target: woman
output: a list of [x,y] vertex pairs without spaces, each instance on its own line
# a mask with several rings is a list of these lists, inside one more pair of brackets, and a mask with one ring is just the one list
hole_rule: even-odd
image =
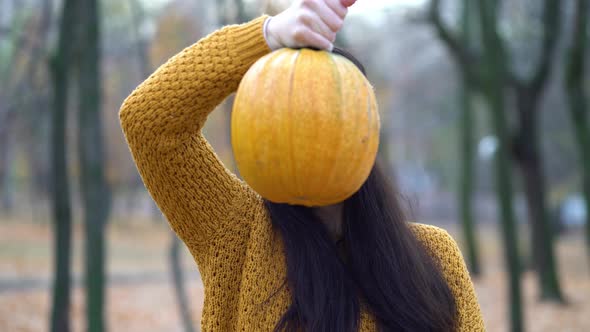
[[137,88],[125,101],[120,111],[121,124],[138,169],[148,190],[180,238],[185,242],[199,267],[205,288],[205,299],[202,321],[203,331],[480,331],[484,329],[474,289],[456,244],[446,232],[435,227],[405,222],[394,195],[389,192],[384,178],[376,166],[360,190],[345,202],[327,207],[308,208],[265,201],[224,167],[200,132],[209,113],[238,87],[241,77],[256,60],[273,50],[283,47],[310,47],[329,50],[353,0],[301,0],[273,18],[263,16],[243,25],[226,27],[215,32],[173,57]]

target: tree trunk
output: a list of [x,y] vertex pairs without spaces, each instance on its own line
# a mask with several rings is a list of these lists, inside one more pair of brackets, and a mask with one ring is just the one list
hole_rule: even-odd
[[[191,332],[195,331],[190,313],[190,306],[184,288],[184,283],[180,261],[180,241],[174,232],[171,232],[171,242],[169,255],[170,259],[170,264],[173,283],[175,293],[182,322],[186,332]],[[131,14],[135,30],[135,34],[137,45],[137,51],[142,77],[147,78],[153,70],[149,56],[149,45],[140,35],[138,27],[140,27],[145,18],[145,13],[139,0],[131,0]],[[151,202],[152,219],[156,222],[162,221],[162,214],[155,202]]]
[[71,58],[71,42],[75,24],[76,12],[76,0],[65,0],[63,6],[57,52],[51,63],[51,70],[54,88],[52,116],[51,155],[51,177],[52,183],[51,187],[54,246],[54,273],[50,330],[54,332],[66,332],[70,331],[69,315],[70,311],[71,267],[71,250],[72,234],[71,207],[66,153],[67,149],[66,132],[66,122],[69,75],[69,65]]
[[460,143],[462,156],[461,173],[459,177],[458,196],[461,222],[467,247],[467,256],[468,265],[473,275],[479,275],[481,271],[479,262],[472,207],[473,203],[474,169],[473,143],[474,139],[473,128],[473,116],[470,101],[470,96],[475,89],[472,85],[481,88],[482,78],[478,74],[481,63],[472,56],[471,50],[475,34],[477,30],[476,21],[471,17],[477,17],[477,6],[468,0],[463,0],[462,4],[461,31],[458,39],[445,27],[440,11],[440,0],[431,0],[429,11],[429,17],[431,22],[436,29],[439,39],[444,43],[456,64],[457,70],[461,75],[461,130]]
[[[15,190],[11,172],[13,167],[14,153],[14,144],[12,140],[14,133],[10,131],[14,126],[19,111],[27,101],[27,96],[21,92],[32,89],[26,85],[32,83],[37,69],[45,60],[44,48],[48,33],[52,12],[52,0],[43,0],[42,4],[40,21],[33,32],[41,42],[32,44],[29,55],[21,66],[26,70],[17,70],[17,66],[13,65],[18,57],[22,57],[24,51],[27,46],[27,40],[31,31],[26,27],[35,22],[35,15],[30,16],[30,19],[22,20],[23,2],[19,1],[13,1],[11,10],[7,13],[12,19],[11,25],[14,32],[8,32],[10,41],[13,45],[12,50],[4,62],[5,65],[0,64],[0,80],[6,83],[0,90],[0,100],[4,101],[0,107],[0,210],[4,210],[7,214],[11,213],[14,207],[14,197]],[[28,93],[32,96],[39,95],[38,91]]]
[[[457,61],[458,72],[461,72],[461,140],[460,144],[462,152],[461,160],[462,160],[460,179],[460,203],[461,219],[464,236],[467,247],[467,259],[469,268],[473,276],[479,276],[481,272],[477,242],[475,231],[475,222],[473,216],[473,200],[475,184],[475,170],[474,147],[475,137],[474,133],[475,117],[474,110],[471,106],[471,98],[474,91],[475,81],[467,68],[462,67],[460,62]],[[464,1],[463,5],[461,25],[461,39],[464,45],[472,45],[470,33],[474,25],[471,17],[477,14],[475,6],[469,1]]]
[[584,74],[586,71],[586,53],[588,45],[588,39],[586,33],[588,30],[588,13],[590,5],[590,0],[576,0],[576,15],[574,21],[574,31],[572,43],[566,58],[566,85],[570,115],[574,129],[574,136],[578,147],[582,177],[582,189],[585,201],[586,209],[586,221],[585,219],[587,248],[588,257],[590,258],[590,125],[588,121],[588,97],[585,93],[584,79]]
[[543,169],[541,150],[539,146],[538,123],[539,105],[545,86],[549,80],[557,45],[561,24],[560,2],[556,0],[544,0],[538,2],[542,5],[543,34],[539,60],[530,79],[517,79],[515,72],[509,75],[516,94],[519,125],[513,152],[514,159],[518,165],[524,180],[529,222],[531,233],[531,252],[535,268],[538,276],[541,299],[564,303],[558,280],[554,250],[553,232],[547,207],[546,194],[547,189]]
[[[149,41],[144,38],[141,34],[140,28],[146,19],[146,14],[144,9],[140,0],[131,0],[130,2],[132,22],[133,29],[137,45],[136,46],[137,56],[140,72],[142,79],[146,79],[153,71],[149,50]],[[162,217],[161,212],[155,202],[151,201],[150,204],[150,212],[151,218],[154,223],[158,223],[162,221]],[[134,183],[141,183],[141,179],[137,173]],[[142,184],[140,188],[144,188]]]
[[513,154],[523,176],[525,193],[531,233],[531,252],[539,281],[540,298],[544,300],[552,300],[558,302],[563,302],[563,297],[559,284],[555,260],[553,232],[547,210],[546,185],[540,153],[538,132],[538,123],[537,119],[539,98],[534,92],[526,88],[519,88],[517,92],[517,103],[520,127]]
[[14,188],[12,188],[12,178],[11,176],[12,164],[14,157],[14,148],[11,136],[15,133],[11,133],[10,129],[14,124],[14,112],[9,111],[4,120],[7,122],[0,124],[0,211],[7,215],[12,214],[14,203]]
[[517,228],[514,216],[511,167],[510,166],[508,148],[509,143],[506,117],[504,111],[504,100],[501,87],[493,87],[494,91],[490,92],[489,101],[493,119],[494,132],[500,143],[495,158],[495,170],[497,198],[499,202],[502,231],[502,236],[504,244],[504,254],[509,276],[509,290],[511,321],[511,332],[518,332],[523,331],[522,301],[521,288],[521,268],[519,260],[519,252],[517,242]]
[[472,275],[477,276],[481,274],[475,229],[473,214],[474,178],[474,148],[473,111],[471,107],[471,92],[469,80],[464,76],[462,81],[461,96],[461,133],[460,144],[462,153],[461,157],[462,163],[460,177],[460,209],[462,226],[466,245],[467,245],[467,259],[469,268]]
[[[43,88],[47,82],[38,80],[38,73],[40,68],[47,67],[49,59],[45,53],[48,47],[49,35],[53,13],[53,0],[42,0],[41,17],[34,31],[38,36],[39,40],[31,49],[29,59],[25,65],[27,69],[24,71],[23,78],[17,87],[17,91],[32,90],[31,101],[27,102],[26,98],[20,97],[26,105],[26,109],[21,110],[21,116],[27,129],[32,133],[25,142],[26,146],[27,161],[30,166],[29,193],[32,221],[41,222],[46,219],[40,204],[43,197],[48,196],[49,162],[50,156],[45,152],[49,150],[49,135],[51,116],[51,107],[47,107],[51,102],[51,92],[45,92]],[[51,68],[46,68],[51,72]]]
[[509,161],[509,150],[508,127],[505,111],[504,87],[506,82],[506,58],[502,44],[497,31],[496,22],[497,8],[494,0],[479,0],[479,16],[481,24],[484,50],[484,60],[486,67],[486,76],[485,89],[491,112],[494,131],[499,143],[495,158],[496,185],[497,195],[499,204],[505,260],[507,265],[509,277],[509,290],[511,325],[511,332],[520,332],[524,330],[521,288],[521,270],[517,240],[517,229],[515,220],[513,204],[512,179],[511,169]]
[[[217,2],[218,21],[221,26],[232,24],[238,24],[246,22],[251,19],[246,12],[243,0],[225,0]],[[225,121],[224,128],[227,134],[226,138],[230,145],[231,143],[231,114],[235,97],[235,95],[231,95],[226,99],[222,105],[222,110],[224,114]],[[224,165],[237,176],[240,177],[240,174],[233,152],[230,156],[229,164]],[[229,6],[234,6],[234,15],[230,17],[227,13]]]
[[104,174],[104,160],[101,108],[100,33],[100,9],[96,0],[80,0],[80,21],[85,23],[80,25],[78,82],[79,88],[79,142],[80,176],[85,228],[85,253],[86,257],[85,266],[87,330],[93,332],[100,332],[105,331],[104,305],[105,301],[105,230],[110,208],[110,192]]
[[247,14],[245,9],[245,5],[243,1],[244,0],[234,0],[234,3],[236,7],[236,22],[234,23],[240,24],[246,22],[251,19]]
[[131,9],[131,13],[133,29],[137,45],[136,51],[137,52],[142,79],[146,79],[152,72],[153,70],[150,59],[149,52],[149,41],[145,40],[141,33],[140,29],[144,22],[146,18],[145,11],[141,4],[140,0],[131,0],[130,3]]
[[69,325],[71,257],[71,229],[72,225],[71,218],[71,205],[69,195],[69,183],[67,171],[66,148],[67,148],[65,136],[66,126],[66,114],[67,84],[66,71],[57,68],[67,66],[57,65],[54,71],[55,98],[52,119],[53,130],[52,135],[52,177],[53,183],[51,187],[52,205],[54,228],[54,277],[51,328],[51,332],[66,332],[70,330]]
[[582,90],[580,87],[579,91],[569,91],[571,103],[570,109],[572,120],[574,123],[574,128],[580,160],[580,166],[582,174],[582,191],[585,203],[586,210],[585,231],[588,255],[590,259],[590,130],[589,126],[583,124],[588,124],[588,119],[587,112],[588,107],[583,105],[587,105],[586,101],[581,102],[585,97],[582,96]]
[[180,260],[180,256],[181,242],[175,233],[171,232],[171,242],[169,255],[174,288],[178,304],[178,306],[185,332],[194,332],[195,330],[191,316],[190,309],[190,305],[186,293]]

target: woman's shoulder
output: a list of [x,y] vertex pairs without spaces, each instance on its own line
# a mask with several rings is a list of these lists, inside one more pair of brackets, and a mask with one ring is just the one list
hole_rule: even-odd
[[412,222],[409,223],[409,227],[416,237],[433,257],[437,258],[443,266],[460,266],[464,264],[463,257],[457,244],[453,237],[444,229],[436,226]]
[[444,246],[452,245],[456,245],[456,243],[451,235],[443,228],[432,225],[425,224],[414,222],[409,222],[408,224],[410,229],[414,234],[419,241],[421,241],[424,245],[437,247]]
[[433,258],[438,261],[442,272],[456,300],[458,319],[458,331],[485,331],[485,327],[475,290],[461,252],[456,242],[453,238],[446,230],[435,226],[416,223],[409,223],[409,227],[414,233],[416,237],[423,245]]

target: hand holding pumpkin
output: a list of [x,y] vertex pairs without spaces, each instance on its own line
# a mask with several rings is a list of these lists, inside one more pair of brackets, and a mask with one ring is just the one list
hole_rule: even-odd
[[341,29],[345,18],[348,12],[348,7],[352,5],[357,0],[297,0],[287,9],[269,20],[266,29],[266,37],[269,47],[274,50],[285,47],[292,48],[299,48],[308,47],[331,51],[336,37],[336,33]]

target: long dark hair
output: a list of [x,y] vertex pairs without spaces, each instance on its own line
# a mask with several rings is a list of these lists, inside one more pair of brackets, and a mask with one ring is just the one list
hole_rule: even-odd
[[[292,298],[291,304],[276,326],[274,331],[347,332],[358,331],[361,307],[365,307],[375,316],[381,331],[453,331],[456,325],[456,308],[455,301],[438,265],[414,235],[407,223],[396,195],[380,167],[376,164],[360,190],[343,202],[343,241],[345,257],[340,257],[338,249],[324,225],[314,214],[313,208],[265,201],[274,229],[283,240],[287,267],[286,284],[289,288]],[[334,52],[345,56],[355,63],[364,72],[361,64],[349,54],[340,50]]]

